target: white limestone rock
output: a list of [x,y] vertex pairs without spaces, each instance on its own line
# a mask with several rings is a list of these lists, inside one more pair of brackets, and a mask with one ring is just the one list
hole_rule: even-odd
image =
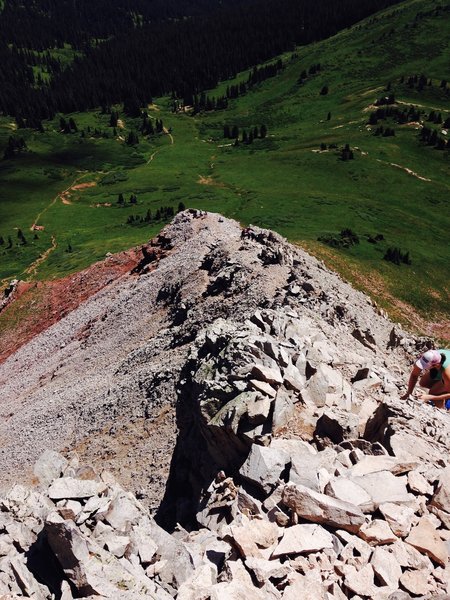
[[439,479],[438,485],[435,493],[430,503],[433,506],[445,512],[450,513],[450,465],[441,472]]
[[380,581],[390,588],[397,589],[398,587],[399,580],[402,574],[401,566],[393,559],[392,554],[382,547],[376,547],[371,558],[370,562],[376,575],[377,575]]
[[405,542],[416,548],[418,550],[426,554],[433,560],[443,567],[446,566],[448,559],[448,550],[445,544],[441,539],[434,525],[428,517],[424,516],[420,520],[418,524],[412,529],[410,535],[406,538]]
[[406,486],[406,477],[397,477],[388,471],[382,471],[371,473],[361,476],[352,476],[348,478],[364,489],[371,497],[374,504],[374,508],[377,509],[379,505],[387,502],[394,503],[399,503],[409,505],[414,504],[415,500],[414,496],[408,493]]
[[327,524],[333,527],[344,529],[351,532],[357,532],[366,520],[361,510],[356,505],[336,499],[330,497],[316,492],[304,486],[288,484],[284,487],[282,500],[285,505],[294,510],[299,517],[312,522]]
[[414,470],[408,473],[408,486],[410,490],[418,494],[427,495],[433,495],[433,488],[428,482],[424,476],[417,470]]
[[325,494],[343,501],[352,503],[359,507],[363,513],[368,513],[374,511],[374,504],[370,495],[359,485],[347,477],[337,477],[329,482],[325,489]]
[[51,485],[48,490],[49,497],[54,500],[67,499],[77,499],[90,498],[106,491],[107,487],[105,483],[92,480],[82,480],[69,477],[63,477],[65,478],[56,479]]
[[358,533],[359,536],[370,544],[375,545],[389,544],[394,542],[398,539],[392,531],[386,521],[376,519],[363,525],[360,529]]
[[382,471],[389,471],[395,475],[400,475],[408,472],[416,468],[419,464],[415,461],[401,461],[395,457],[383,455],[376,455],[372,456],[365,456],[351,468],[350,473],[351,476],[361,476]]
[[409,592],[416,596],[420,596],[427,595],[432,589],[429,583],[429,571],[411,570],[407,570],[400,576],[400,582],[402,586]]
[[379,509],[395,535],[402,537],[406,537],[409,533],[413,524],[418,519],[415,515],[414,510],[406,506],[403,506],[391,503],[384,503],[379,506]]
[[319,525],[313,524],[299,524],[285,529],[283,537],[273,552],[272,557],[276,558],[287,555],[293,555],[312,552],[317,552],[326,548],[333,549],[333,539],[331,534],[325,529]]
[[270,447],[260,446],[254,444],[251,448],[250,452],[245,462],[240,469],[241,476],[247,479],[267,493],[270,493],[274,488],[281,474],[284,470],[289,461],[289,456],[286,452]]
[[34,466],[34,474],[38,479],[40,483],[43,487],[48,487],[54,479],[59,478],[64,472],[69,463],[62,455],[52,450],[45,450],[37,460]]

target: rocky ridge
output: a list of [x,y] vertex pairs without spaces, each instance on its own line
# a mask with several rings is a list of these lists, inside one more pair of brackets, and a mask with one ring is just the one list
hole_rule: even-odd
[[[1,460],[5,477],[0,521],[0,593],[41,598],[102,597],[253,598],[375,598],[444,597],[449,591],[450,466],[448,461],[449,415],[413,401],[400,401],[398,391],[405,382],[409,354],[422,348],[427,341],[409,336],[388,321],[366,296],[352,289],[320,263],[271,232],[255,228],[244,229],[218,215],[190,211],[180,214],[146,250],[136,273],[115,282],[16,353],[0,367],[4,393]],[[65,457],[46,451],[33,470],[37,487],[10,486],[24,471],[15,472],[46,448],[61,449],[66,446]],[[95,467],[81,467],[75,448]],[[113,457],[96,453],[106,444]],[[142,502],[117,482],[129,484]],[[53,566],[53,580],[42,563]],[[115,475],[99,467],[110,466]]]

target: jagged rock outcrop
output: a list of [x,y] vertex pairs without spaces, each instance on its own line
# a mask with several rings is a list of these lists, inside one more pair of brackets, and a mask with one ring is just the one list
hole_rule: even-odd
[[[0,464],[5,475],[0,503],[0,594],[69,600],[73,597],[214,599],[239,598],[372,598],[443,597],[450,591],[449,414],[417,402],[400,400],[411,352],[427,342],[405,334],[380,314],[370,301],[302,251],[287,244],[280,236],[254,227],[242,232],[235,222],[197,211],[181,213],[148,248],[142,269],[114,283],[0,365],[3,393]],[[26,468],[45,448],[28,480],[36,486],[10,485],[26,478]]]

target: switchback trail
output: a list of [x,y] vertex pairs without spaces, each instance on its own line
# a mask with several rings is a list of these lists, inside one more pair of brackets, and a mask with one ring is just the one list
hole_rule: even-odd
[[55,236],[52,235],[51,240],[52,245],[25,270],[26,275],[35,275],[39,266],[46,261],[51,252],[57,248],[57,244]]
[[63,191],[58,193],[46,207],[38,214],[30,228],[31,232],[38,223],[38,222],[44,213],[55,204],[58,198],[64,199],[64,196],[68,194],[69,192],[77,182],[87,174],[87,171],[83,171],[82,175],[80,175]]

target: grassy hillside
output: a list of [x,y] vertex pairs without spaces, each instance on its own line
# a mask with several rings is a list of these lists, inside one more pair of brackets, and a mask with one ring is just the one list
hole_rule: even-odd
[[[163,225],[154,219],[157,209],[166,205],[176,210],[179,204],[221,212],[242,222],[272,228],[312,251],[369,292],[398,317],[414,322],[413,310],[432,319],[449,318],[449,280],[450,246],[446,241],[450,224],[450,153],[419,141],[422,125],[446,139],[441,123],[426,122],[431,110],[440,113],[443,123],[450,115],[450,83],[441,88],[441,80],[450,79],[450,11],[429,0],[409,0],[331,38],[282,57],[285,67],[278,75],[253,87],[248,93],[230,102],[226,110],[196,114],[171,112],[169,99],[160,99],[147,110],[151,119],[163,119],[166,132],[144,139],[133,148],[124,142],[131,130],[138,130],[141,120],[123,117],[115,136],[107,115],[96,113],[73,114],[79,132],[61,134],[59,120],[45,124],[45,133],[26,130],[14,131],[15,124],[0,119],[0,148],[5,147],[10,134],[24,137],[28,148],[12,159],[0,161],[0,235],[5,241],[0,247],[0,278],[55,278],[81,268],[111,252],[145,241]],[[368,125],[375,102],[393,93],[397,110],[412,106],[422,112],[417,120],[401,124],[390,118]],[[268,136],[247,145],[223,137],[224,125],[248,131],[265,124]],[[411,264],[397,265],[382,259],[390,246],[409,254]],[[207,93],[219,97],[227,87],[248,79],[247,72]],[[298,83],[301,72],[320,62],[320,70]],[[349,245],[349,238],[339,234],[349,228],[359,239],[359,244]],[[394,136],[373,135],[379,126],[396,131]],[[354,158],[342,161],[342,149],[348,144]],[[425,74],[424,87],[407,78]],[[30,232],[32,223],[45,227],[43,231]],[[120,192],[125,196],[125,207],[116,203]],[[132,193],[137,196],[137,205],[127,201]],[[18,237],[18,228],[25,234],[26,245]],[[152,215],[151,223],[144,220],[149,209]],[[127,223],[131,215],[141,219]],[[96,129],[110,137],[95,135]]]

